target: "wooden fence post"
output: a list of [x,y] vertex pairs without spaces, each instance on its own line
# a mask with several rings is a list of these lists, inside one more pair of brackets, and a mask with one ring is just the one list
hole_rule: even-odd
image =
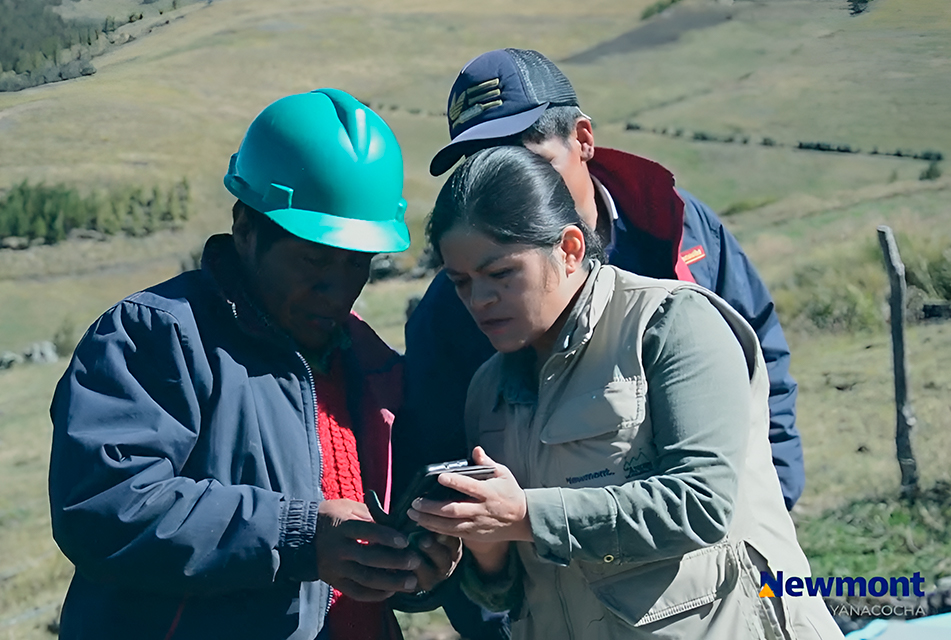
[[887,226],[883,225],[876,228],[890,282],[890,313],[893,354],[895,397],[897,413],[896,443],[897,447],[897,457],[901,472],[901,490],[904,497],[914,497],[918,492],[918,470],[911,442],[911,432],[916,423],[909,396],[907,376],[907,361],[904,345],[904,315],[906,291],[905,271],[892,230]]

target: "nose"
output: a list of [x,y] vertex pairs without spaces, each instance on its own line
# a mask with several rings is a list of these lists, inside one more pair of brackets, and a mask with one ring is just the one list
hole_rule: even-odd
[[471,309],[476,310],[484,309],[496,301],[498,297],[495,287],[488,282],[481,278],[477,278],[472,281],[469,299],[469,305]]

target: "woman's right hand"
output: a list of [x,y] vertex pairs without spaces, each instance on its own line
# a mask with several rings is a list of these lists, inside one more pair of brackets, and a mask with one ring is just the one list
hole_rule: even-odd
[[417,497],[408,513],[409,517],[425,528],[433,532],[462,538],[465,544],[533,540],[529,521],[525,494],[508,468],[492,460],[480,446],[473,450],[473,461],[477,464],[495,467],[495,477],[485,480],[476,480],[459,474],[449,473],[440,474],[438,480],[440,484],[470,496],[473,500],[454,502],[441,502]]

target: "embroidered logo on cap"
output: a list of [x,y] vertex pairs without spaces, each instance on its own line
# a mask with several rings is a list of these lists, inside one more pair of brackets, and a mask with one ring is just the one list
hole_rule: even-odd
[[503,101],[500,99],[501,91],[498,87],[500,83],[500,78],[494,78],[468,88],[452,98],[448,114],[452,128],[459,126],[479,115],[485,111],[502,105]]

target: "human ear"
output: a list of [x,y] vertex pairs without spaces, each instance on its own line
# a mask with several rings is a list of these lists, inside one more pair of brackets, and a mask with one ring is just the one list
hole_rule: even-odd
[[593,158],[595,149],[594,142],[593,131],[590,120],[583,117],[576,120],[574,134],[579,143],[581,156],[582,161],[587,162]]
[[245,262],[253,254],[256,243],[256,233],[248,217],[246,208],[243,204],[238,203],[235,210],[232,227],[232,235],[235,248],[240,258]]
[[565,270],[568,275],[580,269],[584,263],[585,253],[586,249],[584,235],[580,228],[574,225],[570,225],[563,231],[561,242],[559,246],[565,257]]

